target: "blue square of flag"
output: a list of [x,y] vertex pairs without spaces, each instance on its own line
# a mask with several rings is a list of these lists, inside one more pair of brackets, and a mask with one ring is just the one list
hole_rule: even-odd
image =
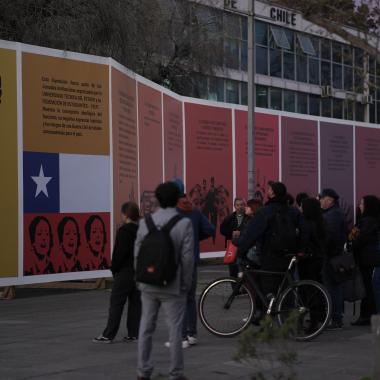
[[59,212],[59,203],[60,199],[59,192],[59,154],[51,153],[24,152],[23,157],[24,213],[28,213]]

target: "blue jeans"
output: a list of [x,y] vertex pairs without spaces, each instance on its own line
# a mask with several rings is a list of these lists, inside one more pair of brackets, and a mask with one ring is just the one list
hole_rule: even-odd
[[197,264],[194,267],[191,287],[187,295],[186,308],[183,321],[182,336],[184,340],[189,336],[195,337],[197,334],[197,315],[196,298],[197,276]]
[[332,316],[331,318],[333,322],[342,323],[344,306],[344,301],[343,288],[342,284],[336,283],[332,277],[330,272],[327,266],[329,264],[325,263],[322,270],[322,277],[323,283],[326,287],[330,295],[332,303]]
[[380,314],[380,267],[375,267],[373,274],[373,279],[372,279],[374,298],[375,298],[376,310],[377,314]]

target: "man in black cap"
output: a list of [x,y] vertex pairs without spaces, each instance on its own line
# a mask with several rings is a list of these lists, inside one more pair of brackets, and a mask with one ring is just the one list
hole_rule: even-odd
[[[233,241],[238,248],[238,256],[244,256],[250,248],[255,245],[260,257],[261,265],[261,269],[271,271],[285,271],[289,263],[289,259],[286,254],[296,253],[297,247],[297,235],[299,223],[299,212],[293,207],[289,207],[287,203],[287,188],[282,182],[268,182],[267,192],[268,200],[264,207],[258,210],[255,216],[248,224],[246,229],[240,238]],[[281,276],[272,276],[264,275],[260,281],[261,287],[264,294],[275,293],[281,281]],[[282,225],[278,225],[278,220],[282,220]],[[281,215],[281,218],[277,218],[276,215]]]
[[334,189],[325,188],[319,195],[320,202],[324,217],[327,237],[326,242],[326,246],[327,258],[322,272],[323,280],[330,293],[333,305],[332,320],[329,329],[332,330],[338,330],[343,328],[343,308],[344,304],[342,284],[337,283],[334,279],[328,263],[329,259],[342,253],[343,251],[347,236],[347,225],[344,213],[339,204],[339,196]]

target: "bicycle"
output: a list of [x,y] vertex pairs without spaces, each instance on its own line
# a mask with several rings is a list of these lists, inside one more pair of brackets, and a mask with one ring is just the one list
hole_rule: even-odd
[[[332,309],[332,303],[328,292],[323,285],[315,281],[309,280],[295,281],[293,274],[293,269],[301,255],[292,255],[286,272],[277,272],[253,269],[246,265],[239,278],[226,277],[217,279],[208,284],[201,294],[199,301],[199,316],[204,327],[213,334],[220,337],[233,337],[243,332],[253,321],[256,309],[256,296],[261,300],[264,312],[266,308],[266,315],[273,317],[281,327],[289,317],[297,313],[296,324],[293,338],[299,341],[308,341],[319,335],[325,328],[330,320]],[[283,276],[282,280],[276,294],[264,296],[255,278],[255,274]]]

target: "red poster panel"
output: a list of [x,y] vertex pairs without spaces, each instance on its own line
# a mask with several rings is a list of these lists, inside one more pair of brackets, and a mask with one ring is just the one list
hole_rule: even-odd
[[108,269],[110,264],[110,213],[105,213],[52,213],[48,214],[24,214],[24,275],[37,275]]
[[136,81],[112,67],[112,119],[113,149],[113,188],[114,228],[120,223],[120,209],[122,204],[129,200],[134,201],[138,201],[138,168],[137,145],[137,126],[136,103]]
[[380,175],[379,177],[380,169],[380,129],[376,129],[360,127],[356,127],[356,201],[357,205],[360,203],[360,199],[365,195],[373,195],[380,196]]
[[313,121],[286,117],[282,117],[282,179],[291,194],[295,196],[298,192],[306,192],[311,195],[316,195],[318,192],[318,138],[317,123]]
[[224,239],[219,233],[219,226],[226,216],[232,211],[233,183],[232,160],[232,110],[216,107],[185,103],[186,134],[186,191],[194,206],[199,207],[210,221],[216,228],[217,233],[215,237],[202,243],[201,252],[223,251],[225,247]]
[[163,99],[164,127],[164,150],[165,172],[165,180],[171,180],[175,177],[183,178],[183,129],[182,106],[182,102],[164,94]]
[[163,181],[162,142],[162,117],[161,94],[160,92],[143,84],[138,83],[138,110],[139,132],[139,167],[140,189],[140,204],[142,215],[153,212],[157,205],[154,195],[155,188]]
[[[255,181],[256,187],[255,194],[255,198],[265,200],[266,186],[269,180],[278,180],[279,176],[279,143],[278,120],[278,116],[256,113],[255,116]],[[236,196],[247,198],[248,194],[248,180],[247,175],[248,171],[247,154],[248,141],[247,130],[247,119],[248,113],[245,111],[236,110],[235,115],[236,173]]]
[[336,124],[321,122],[320,127],[321,171],[321,188],[333,188],[340,196],[340,205],[345,212],[348,224],[352,226],[354,221],[353,218],[354,203],[353,188],[353,127],[348,125]]

